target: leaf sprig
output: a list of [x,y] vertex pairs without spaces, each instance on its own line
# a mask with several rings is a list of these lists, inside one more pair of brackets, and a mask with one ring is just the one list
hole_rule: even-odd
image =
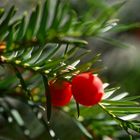
[[[16,12],[16,8],[13,5],[7,14],[4,10],[0,10],[0,61],[2,68],[6,66],[13,66],[16,73],[17,78],[12,74],[5,71],[5,73],[0,72],[0,76],[2,80],[0,82],[0,88],[3,93],[12,93],[11,89],[18,87],[20,83],[30,98],[30,91],[36,88],[43,89],[43,84],[48,86],[48,80],[55,78],[63,78],[70,81],[73,75],[83,72],[88,71],[95,72],[99,68],[92,67],[99,59],[100,54],[93,56],[90,60],[85,63],[81,64],[81,59],[89,53],[89,50],[85,49],[83,46],[87,45],[87,41],[82,37],[87,37],[94,36],[98,37],[108,43],[121,46],[126,46],[113,39],[107,38],[102,36],[103,33],[111,31],[116,31],[118,32],[130,29],[135,27],[139,27],[139,23],[132,25],[120,25],[115,21],[111,20],[116,11],[124,4],[120,3],[106,8],[103,13],[102,13],[96,17],[92,17],[91,20],[83,18],[85,20],[81,20],[76,13],[72,10],[70,6],[65,1],[64,3],[59,0],[55,0],[55,2],[50,0],[46,0],[42,6],[39,2],[36,7],[32,10],[31,15],[23,14],[18,19],[12,20]],[[112,89],[108,89],[103,100],[99,105],[103,111],[107,113],[114,120],[124,129],[131,135],[130,129],[140,133],[140,123],[138,119],[140,112],[139,106],[139,102],[137,101],[140,97],[139,96],[127,97],[127,93],[120,94],[112,98],[116,89]],[[5,110],[1,112],[7,116],[12,116],[16,122],[16,115],[13,115],[16,111],[13,114],[9,113],[11,108],[16,110],[16,108],[10,105],[13,103],[8,103],[0,98],[0,106]],[[39,102],[44,104],[44,90],[41,90],[38,95],[33,95],[33,99],[38,98],[34,101],[38,108],[40,107]],[[48,121],[50,120],[51,112],[51,101],[50,96],[47,96],[47,113]],[[78,117],[80,114],[80,108],[78,104],[77,105]],[[22,68],[22,72],[19,71],[18,68]],[[78,53],[84,50],[84,53]],[[45,90],[48,90],[48,87],[45,87]],[[27,74],[24,70],[28,70]],[[9,74],[6,76],[6,72]],[[82,130],[84,130],[82,126]],[[18,82],[17,77],[19,80]]]
[[118,89],[116,88],[117,89],[109,90],[108,91],[104,97],[103,101],[100,103],[99,104],[99,105],[105,112],[110,115],[112,119],[116,120],[116,121],[122,128],[126,130],[126,132],[130,135],[132,135],[132,131],[130,130],[133,130],[139,133],[140,133],[140,128],[139,121],[136,121],[140,114],[140,108],[139,110],[140,103],[137,101],[136,100],[140,99],[140,97],[139,96],[127,97],[128,95],[128,93],[122,93],[116,96],[113,96],[112,98],[113,92],[115,95],[115,91]]

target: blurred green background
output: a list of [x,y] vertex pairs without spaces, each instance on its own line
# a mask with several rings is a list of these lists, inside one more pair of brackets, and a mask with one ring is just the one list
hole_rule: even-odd
[[[108,37],[113,39],[117,39],[118,41],[122,42],[129,47],[124,47],[115,41],[114,45],[104,41],[97,37],[85,38],[89,41],[88,48],[92,50],[93,55],[101,53],[101,57],[102,61],[99,65],[103,65],[103,69],[100,74],[104,77],[103,81],[111,83],[114,86],[121,86],[121,91],[125,91],[130,93],[130,95],[139,95],[140,89],[140,81],[139,83],[140,75],[140,40],[140,36],[135,32],[139,29],[135,29],[122,32],[110,32],[102,34],[103,37]],[[58,112],[57,108],[54,112],[52,122],[53,126],[53,130],[56,130],[56,134],[60,139],[74,140],[78,140],[79,136],[82,140],[86,140],[91,137],[88,132],[83,128],[80,123],[75,123],[75,119],[71,118],[75,115],[75,106],[72,106],[64,108],[65,111],[69,111],[71,116],[62,112]],[[81,107],[82,109],[81,113],[83,117],[87,117],[84,125],[88,126],[87,130],[93,134],[91,135],[95,135],[95,139],[102,139],[102,135],[104,135],[103,140],[112,140],[108,137],[106,135],[112,136],[112,135],[117,137],[117,139],[128,139],[128,137],[124,131],[115,132],[113,128],[109,125],[115,125],[114,121],[110,121],[110,124],[105,124],[107,123],[101,119],[107,118],[104,114],[97,111],[101,111],[95,108],[89,111],[89,109],[85,109]],[[85,15],[90,18],[95,17],[100,14],[103,13],[106,8],[107,7],[113,4],[122,1],[120,0],[83,0],[85,1],[77,0],[71,0],[72,7],[77,11],[80,20]],[[51,139],[48,133],[45,129],[43,125],[37,120],[32,112],[26,105],[19,101],[12,99],[6,98],[7,102],[14,102],[13,106],[17,108],[23,116],[23,119],[27,122],[29,131],[30,130],[34,129],[34,132],[31,133],[31,139],[42,140],[46,137],[47,139]],[[140,0],[127,0],[125,4],[113,15],[115,20],[121,23],[129,24],[132,23],[140,23],[140,16],[139,12],[140,8]],[[37,0],[0,0],[0,6],[7,10],[14,4],[19,9],[14,18],[18,18],[25,10],[29,14],[39,1]],[[3,128],[1,134],[0,139],[4,140],[3,138],[6,134],[14,138],[13,140],[23,139],[29,139],[28,137],[26,138],[17,127],[15,123],[15,126],[6,127],[9,125],[0,115],[0,127]],[[17,135],[10,132],[10,129],[14,129],[16,128],[18,132]],[[101,120],[100,124],[100,125],[93,122]],[[99,115],[93,117],[93,114],[97,114]],[[82,122],[83,118],[78,118]],[[116,130],[119,130],[117,126],[115,126]],[[63,125],[61,120],[63,117]],[[92,129],[95,130],[95,132],[92,132]],[[64,130],[68,130],[65,133]],[[78,131],[72,131],[76,129]],[[25,133],[29,133],[26,130]],[[45,132],[42,135],[42,131]],[[102,128],[100,127],[102,124]],[[139,140],[139,138],[136,139]]]

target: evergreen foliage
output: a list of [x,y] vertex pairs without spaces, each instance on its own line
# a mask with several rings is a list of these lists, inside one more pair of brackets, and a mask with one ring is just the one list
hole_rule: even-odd
[[[92,55],[93,57],[85,63],[80,63],[85,56],[89,55],[90,51],[86,47],[87,43],[86,38],[95,36],[102,39],[106,42],[118,46],[127,46],[122,43],[110,38],[106,38],[101,35],[105,32],[110,32],[114,31],[118,32],[139,26],[139,24],[127,25],[120,25],[113,19],[116,12],[124,3],[119,3],[106,7],[102,13],[95,17],[84,15],[81,19],[72,8],[69,2],[61,0],[46,0],[43,4],[39,2],[37,5],[32,11],[30,15],[23,13],[20,17],[13,20],[16,10],[14,6],[10,8],[9,12],[7,14],[2,8],[0,11],[0,87],[1,96],[0,94],[0,139],[8,140],[9,139],[17,140],[20,138],[21,140],[32,139],[40,140],[49,139],[65,139],[69,140],[80,139],[93,139],[97,137],[109,136],[116,137],[124,129],[128,134],[131,140],[135,134],[134,131],[140,133],[140,125],[139,116],[140,112],[138,99],[140,98],[139,96],[131,96],[129,97],[127,93],[119,93],[118,86],[116,89],[109,86],[105,88],[105,95],[102,101],[96,106],[89,108],[77,105],[77,109],[79,120],[76,119],[76,106],[73,100],[68,106],[61,108],[52,108],[50,96],[44,94],[49,91],[48,81],[57,78],[59,78],[71,81],[72,76],[79,73],[90,71],[99,74],[100,68],[95,65],[100,60],[100,54]],[[118,127],[124,128],[122,130]],[[105,86],[110,84],[104,84]]]

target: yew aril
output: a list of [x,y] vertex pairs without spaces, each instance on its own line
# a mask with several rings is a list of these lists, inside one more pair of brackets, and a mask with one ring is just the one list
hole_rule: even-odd
[[103,84],[99,77],[96,76],[91,73],[87,72],[88,73],[82,73],[77,75],[73,77],[72,82],[72,92],[73,96],[77,103],[87,106],[92,106],[98,104],[101,100],[104,93]]
[[67,105],[70,101],[72,96],[71,85],[72,84],[68,82],[63,80],[53,80],[49,82],[50,92],[51,98],[51,102],[53,106],[63,106]]

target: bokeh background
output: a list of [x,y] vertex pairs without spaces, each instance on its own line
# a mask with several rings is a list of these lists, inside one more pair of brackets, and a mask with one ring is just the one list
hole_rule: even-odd
[[[134,29],[117,32],[110,32],[102,34],[102,36],[118,40],[119,41],[111,44],[95,36],[91,38],[86,38],[89,42],[87,47],[92,50],[92,55],[100,53],[102,61],[98,65],[103,67],[100,73],[104,78],[103,80],[110,83],[114,86],[121,86],[120,90],[124,92],[128,92],[132,95],[139,95],[140,91],[140,81],[139,83],[140,75],[140,28],[132,28]],[[79,19],[83,17],[81,16],[86,13],[88,17],[93,17],[98,15],[103,12],[105,8],[115,3],[122,2],[122,0],[83,0],[85,1],[77,0],[70,0],[71,4],[78,14],[79,15]],[[119,9],[121,10],[115,12],[114,19],[119,23],[124,24],[131,24],[140,22],[140,0],[127,0],[124,5]],[[29,15],[31,11],[36,5],[40,1],[36,0],[0,0],[0,7],[2,7],[8,11],[12,4],[16,5],[18,11],[13,19],[18,17],[24,12]],[[54,113],[54,121],[52,123],[59,122],[59,117],[62,118],[65,114],[61,114],[57,117],[55,117],[57,114],[57,109]],[[40,130],[36,130],[35,132],[40,131],[44,129],[37,121],[30,125],[32,127],[37,125]],[[31,113],[30,109],[29,111],[23,113],[23,115],[29,124],[30,120],[26,115]],[[59,128],[61,124],[57,124],[54,128],[60,131]],[[111,129],[105,131],[106,128],[103,128],[104,133],[109,133],[106,131],[114,131]],[[4,123],[4,120],[1,119],[1,127]],[[65,121],[69,120],[69,117],[64,120]],[[98,126],[93,126],[97,129],[98,129]],[[40,0],[41,3],[44,0]],[[71,124],[74,121],[70,121]],[[35,138],[35,133],[33,134]],[[45,136],[43,134],[42,138]],[[83,62],[85,61],[87,60],[83,60]],[[69,128],[72,130],[73,128]],[[16,138],[19,136],[15,136]],[[104,140],[110,140],[109,139]],[[90,58],[85,58],[88,59]],[[17,101],[12,101],[15,102]],[[25,107],[26,109],[26,104]],[[101,132],[96,132],[99,133]]]

